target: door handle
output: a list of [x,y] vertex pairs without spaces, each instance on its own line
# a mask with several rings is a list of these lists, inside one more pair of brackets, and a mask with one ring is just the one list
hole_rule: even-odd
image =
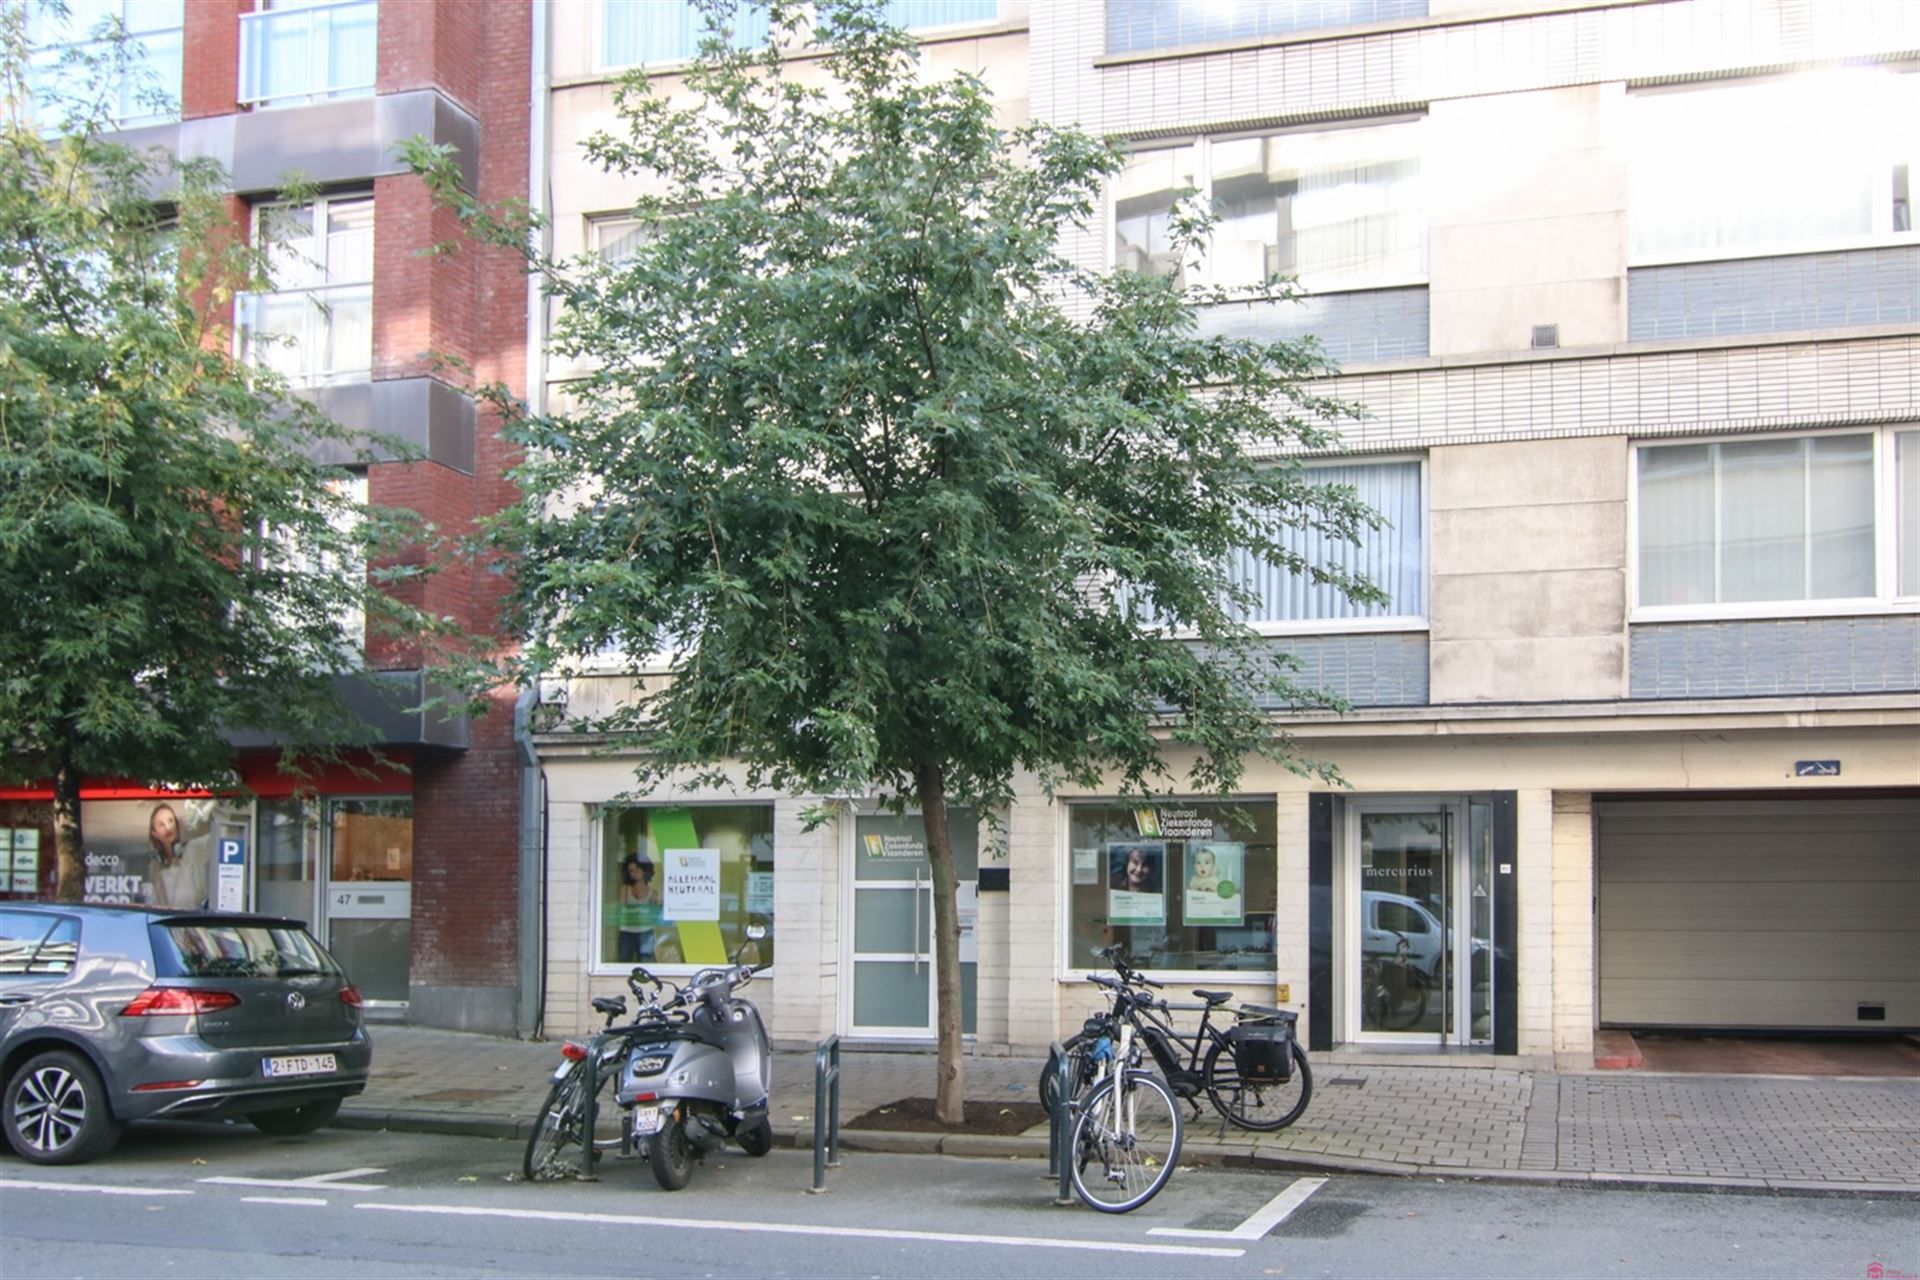
[[921,881],[920,874],[916,866],[912,902],[913,924],[913,949],[916,974],[922,973],[921,935],[920,918],[919,914]]

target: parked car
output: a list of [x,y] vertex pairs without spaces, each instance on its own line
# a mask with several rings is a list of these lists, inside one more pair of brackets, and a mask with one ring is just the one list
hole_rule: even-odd
[[77,1163],[110,1151],[129,1121],[244,1116],[260,1131],[278,1135],[308,1133],[331,1120],[344,1099],[364,1090],[372,1057],[359,991],[300,921],[273,917],[56,903],[0,904],[0,1130],[20,1157],[42,1164]]

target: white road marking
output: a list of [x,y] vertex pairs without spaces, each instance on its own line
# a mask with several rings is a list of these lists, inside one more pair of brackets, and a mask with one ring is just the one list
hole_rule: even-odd
[[1234,1230],[1226,1232],[1175,1228],[1150,1228],[1149,1235],[1226,1240],[1251,1240],[1261,1238],[1285,1220],[1316,1191],[1327,1182],[1327,1178],[1299,1178]]
[[987,1245],[1198,1257],[1239,1258],[1245,1249],[919,1231],[730,1221],[706,1221],[685,1218],[524,1209],[505,1209],[427,1204],[360,1203],[356,1209],[431,1215],[482,1217],[713,1231],[974,1245]]
[[0,1188],[11,1188],[131,1196],[174,1196],[195,1194],[190,1190],[116,1186],[16,1179],[0,1179]]
[[217,1176],[198,1179],[201,1183],[227,1185],[289,1188],[335,1189],[359,1191],[385,1190],[385,1185],[348,1181],[359,1176],[386,1172],[384,1168],[362,1167],[339,1172],[313,1175],[297,1178],[270,1178],[239,1176]]
[[326,1206],[329,1202],[322,1198],[267,1196],[244,1196],[240,1199],[245,1203],[322,1207]]

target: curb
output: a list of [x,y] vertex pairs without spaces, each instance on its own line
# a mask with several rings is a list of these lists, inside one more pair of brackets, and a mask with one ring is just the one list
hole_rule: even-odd
[[[1421,1165],[1299,1152],[1266,1152],[1197,1141],[1183,1144],[1180,1162],[1184,1166],[1253,1169],[1268,1172],[1435,1179],[1520,1186],[1758,1196],[1877,1199],[1920,1202],[1920,1185],[1674,1175],[1648,1175],[1577,1171],[1489,1169],[1465,1166]],[[846,1129],[840,1133],[841,1150],[875,1153],[983,1158],[1048,1158],[1048,1139],[1035,1135],[996,1136]],[[524,1141],[531,1120],[495,1115],[452,1114],[419,1110],[381,1110],[344,1108],[329,1126],[338,1129],[452,1135]],[[810,1129],[775,1128],[775,1144],[781,1148],[811,1150],[813,1134]]]

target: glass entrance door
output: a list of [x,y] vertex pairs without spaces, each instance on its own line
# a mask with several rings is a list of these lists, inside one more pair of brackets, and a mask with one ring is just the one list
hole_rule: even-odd
[[1349,1028],[1353,1039],[1465,1045],[1491,1043],[1492,1023],[1489,947],[1492,934],[1491,809],[1487,802],[1462,798],[1430,802],[1396,803],[1364,801],[1350,806],[1347,847],[1352,853],[1348,915]]
[[408,1000],[410,981],[412,820],[412,798],[329,801],[331,859],[325,896],[328,948],[369,1003],[399,1005]]
[[[936,987],[932,925],[932,875],[920,816],[856,815],[851,852],[851,933],[850,994],[845,1021],[850,1035],[924,1040],[936,1035]],[[978,824],[971,814],[955,810],[949,814],[949,831],[960,885],[962,1030],[970,1034],[975,1030],[977,985],[973,921],[977,918]]]

